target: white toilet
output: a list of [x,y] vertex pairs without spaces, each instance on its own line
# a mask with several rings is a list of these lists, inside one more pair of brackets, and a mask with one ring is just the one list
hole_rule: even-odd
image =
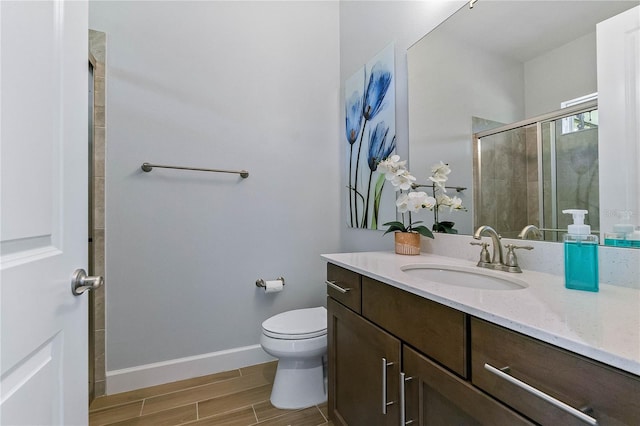
[[309,407],[326,401],[327,397],[325,382],[324,359],[327,349],[327,312],[325,307],[316,307],[289,311],[278,314],[266,320],[262,324],[261,344],[265,352],[279,359],[277,369],[270,400],[275,407],[283,409],[295,409]]

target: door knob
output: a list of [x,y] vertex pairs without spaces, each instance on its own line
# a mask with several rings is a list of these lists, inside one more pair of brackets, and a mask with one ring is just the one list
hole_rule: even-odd
[[87,276],[85,269],[77,269],[73,274],[71,282],[71,287],[73,295],[78,296],[82,294],[88,290],[94,290],[102,286],[104,282],[103,276]]

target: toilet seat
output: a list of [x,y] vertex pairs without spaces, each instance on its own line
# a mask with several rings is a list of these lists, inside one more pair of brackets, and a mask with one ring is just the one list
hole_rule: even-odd
[[263,334],[269,337],[287,340],[297,340],[308,339],[321,336],[326,335],[327,331],[327,310],[323,307],[301,309],[284,312],[276,315],[266,320],[262,324]]

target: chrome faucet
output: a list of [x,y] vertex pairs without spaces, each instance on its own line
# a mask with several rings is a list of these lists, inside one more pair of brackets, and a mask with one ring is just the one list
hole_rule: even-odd
[[[493,252],[490,265],[494,265],[493,269],[500,269],[495,267],[499,265],[504,265],[504,257],[501,243],[500,242],[501,237],[498,234],[493,228],[487,225],[483,225],[478,228],[474,233],[473,238],[477,240],[481,240],[482,235],[487,235],[491,237],[492,241],[493,248]],[[491,266],[481,265],[487,267]]]
[[493,253],[490,259],[487,249],[488,243],[481,243],[471,242],[472,245],[481,245],[482,249],[477,266],[501,271],[518,273],[523,272],[519,266],[515,251],[517,249],[533,250],[532,246],[516,246],[512,244],[505,246],[508,250],[505,262],[502,246],[500,240],[501,238],[493,228],[484,224],[476,230],[473,236],[473,239],[480,240],[483,235],[487,235],[491,237],[493,246]]
[[528,239],[530,233],[534,239],[538,240],[542,239],[542,234],[539,228],[534,225],[531,224],[524,227],[520,233],[518,234],[518,238],[523,239]]

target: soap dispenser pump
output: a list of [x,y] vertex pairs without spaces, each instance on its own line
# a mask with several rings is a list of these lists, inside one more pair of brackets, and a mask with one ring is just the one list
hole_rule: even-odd
[[598,236],[590,234],[590,226],[584,223],[584,217],[588,212],[585,210],[569,209],[562,212],[573,216],[573,224],[568,226],[568,232],[564,237],[565,273],[565,286],[569,289],[573,289],[596,292],[599,290],[598,257]]
[[633,232],[635,227],[630,223],[630,219],[633,211],[628,210],[618,211],[618,215],[620,218],[620,223],[614,224],[613,227],[613,232],[615,233],[624,234],[625,239]]

